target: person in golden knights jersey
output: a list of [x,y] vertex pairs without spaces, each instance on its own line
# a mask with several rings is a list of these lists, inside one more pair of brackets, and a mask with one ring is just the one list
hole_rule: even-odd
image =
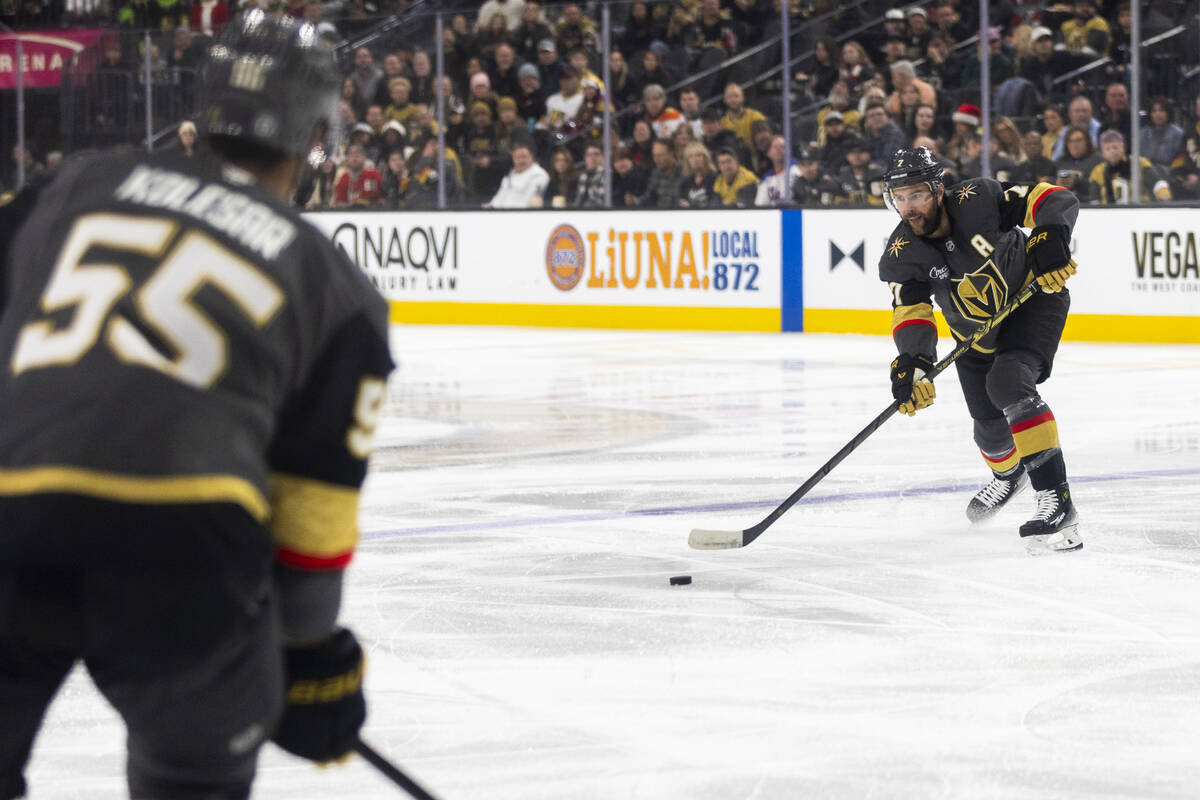
[[194,158],[111,154],[66,164],[54,180],[18,198],[4,215],[3,310],[0,323],[0,518],[0,798],[19,797],[26,789],[23,772],[44,713],[71,667],[79,661],[127,725],[129,791],[134,798],[248,798],[260,747],[269,739],[302,758],[325,762],[351,752],[365,717],[362,651],[351,631],[337,626],[343,571],[357,544],[357,501],[390,369],[386,304],[353,265],[287,206],[304,165],[331,151],[340,78],[331,53],[313,26],[250,12],[211,47],[204,74],[199,129],[207,150]]
[[1033,553],[1079,550],[1082,545],[1055,418],[1036,388],[1049,377],[1071,301],[1064,283],[1077,270],[1068,247],[1080,204],[1068,190],[1048,184],[1003,184],[983,177],[945,186],[935,155],[925,147],[897,150],[886,167],[885,188],[888,203],[903,218],[889,238],[879,264],[880,278],[892,288],[893,336],[899,355],[891,364],[892,393],[908,416],[934,402],[934,384],[923,378],[936,361],[937,330],[932,307],[935,299],[956,339],[964,339],[1031,281],[1041,290],[955,363],[974,428],[974,437],[992,478],[970,501],[966,515],[973,522],[991,517],[1029,484],[1036,490],[1035,511],[1019,532]]

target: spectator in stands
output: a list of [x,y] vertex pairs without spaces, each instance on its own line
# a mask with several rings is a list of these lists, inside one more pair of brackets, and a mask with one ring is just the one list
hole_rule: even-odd
[[721,121],[722,126],[732,131],[746,150],[750,150],[753,146],[751,128],[754,122],[767,119],[762,113],[756,110],[745,106],[743,90],[739,84],[731,82],[726,85],[724,93],[724,103],[726,111]]
[[542,9],[539,0],[527,0],[524,4],[518,26],[509,26],[512,33],[512,44],[520,58],[527,62],[534,62],[537,58],[539,45],[542,41],[551,39],[553,35],[552,30],[542,17]]
[[1092,101],[1082,94],[1072,98],[1068,106],[1068,121],[1070,125],[1081,127],[1088,131],[1094,148],[1098,145],[1098,138],[1101,127],[1100,121],[1094,117]]
[[469,197],[485,199],[494,195],[505,172],[506,162],[499,132],[493,121],[490,108],[484,102],[474,102],[470,111],[470,125],[462,139],[460,151],[465,156],[469,165],[467,191]]
[[567,58],[567,63],[574,68],[580,76],[581,81],[591,80],[599,87],[603,90],[603,82],[598,74],[592,71],[590,67],[591,62],[589,53],[585,48],[577,47],[568,51]]
[[[895,117],[901,113],[901,91],[910,86],[915,87],[919,95],[919,103],[937,107],[937,93],[930,84],[916,77],[916,72],[912,63],[906,60],[902,60],[890,64],[890,73],[894,89],[886,104],[887,113]],[[915,109],[915,103],[911,107]]]
[[542,91],[548,96],[558,92],[559,88],[560,77],[565,67],[558,55],[557,48],[553,40],[547,39],[538,44],[537,65]]
[[648,172],[634,163],[632,155],[628,149],[622,147],[616,150],[613,157],[613,188],[612,193],[614,207],[636,207],[638,198],[644,193],[648,178]]
[[648,123],[643,119],[639,119],[634,124],[631,137],[627,147],[635,164],[647,170],[651,169],[653,165],[653,146],[655,142],[653,131]]
[[546,114],[540,126],[553,133],[559,132],[569,120],[574,119],[577,115],[584,98],[581,90],[579,77],[574,68],[567,66],[562,70],[559,80],[559,91],[546,99]]
[[1067,49],[1073,52],[1081,52],[1091,58],[1107,56],[1111,39],[1110,29],[1106,19],[1096,14],[1096,6],[1093,0],[1074,0],[1074,16],[1062,24],[1061,31]]
[[345,102],[349,104],[353,111],[355,120],[361,119],[364,115],[368,104],[367,100],[360,95],[357,83],[352,76],[348,76],[344,79],[341,99]]
[[710,208],[717,202],[713,188],[716,177],[716,169],[708,149],[698,142],[694,142],[685,147],[684,160],[687,172],[681,180],[679,192],[680,200],[680,207],[692,209]]
[[801,149],[797,165],[799,174],[793,184],[791,202],[802,207],[817,207],[833,205],[840,190],[837,180],[826,170],[811,151]]
[[[1000,28],[993,27],[988,29],[988,46],[990,77],[991,85],[996,86],[1013,75],[1012,61],[1004,52]],[[981,45],[971,49],[963,64],[959,84],[961,89],[979,89],[981,85],[981,58],[984,49]]]
[[641,68],[633,78],[632,87],[635,87],[640,97],[646,86],[656,84],[663,86],[671,83],[669,76],[662,66],[658,51],[651,49],[642,54]]
[[211,37],[218,37],[223,27],[231,18],[230,7],[222,0],[201,0],[192,5],[190,13],[190,23],[192,30]]
[[701,39],[700,31],[688,6],[681,2],[673,4],[667,26],[662,37],[662,42],[667,48],[672,58],[680,60],[684,64],[691,64],[695,53],[699,52]]
[[743,36],[742,46],[747,47],[761,43],[767,23],[777,18],[779,13],[778,8],[772,10],[771,3],[766,0],[735,0],[729,10],[732,19],[741,25]]
[[545,189],[542,194],[542,206],[548,208],[568,208],[576,205],[576,193],[578,186],[578,174],[575,168],[573,159],[569,151],[564,146],[555,149],[550,158],[549,180]]
[[931,37],[924,54],[924,59],[917,62],[917,71],[919,76],[939,91],[946,91],[958,88],[958,73],[951,65],[949,44],[945,37],[935,32]]
[[899,107],[896,114],[889,114],[893,120],[905,135],[906,142],[910,142],[915,134],[916,118],[917,110],[922,106],[917,88],[910,84],[899,91]]
[[555,27],[555,39],[560,53],[570,53],[573,49],[581,48],[590,53],[596,53],[598,49],[598,36],[595,24],[592,20],[584,15],[579,5],[572,3],[563,7],[562,12]]
[[531,126],[546,116],[546,106],[545,97],[540,86],[540,78],[537,67],[532,64],[524,64],[518,69],[519,83],[519,90],[514,98],[519,116],[525,120]]
[[859,35],[862,43],[876,63],[880,63],[885,56],[886,44],[889,40],[894,39],[902,43],[907,37],[907,18],[905,12],[899,8],[890,8],[884,14],[881,24],[877,27]]
[[824,142],[824,126],[829,114],[836,111],[840,114],[847,129],[858,131],[862,116],[858,109],[852,107],[850,90],[844,82],[838,81],[831,89],[826,101],[826,105],[819,110],[816,117],[818,128],[818,140],[823,146]]
[[665,92],[662,86],[657,84],[652,84],[645,87],[643,91],[643,98],[644,118],[651,127],[656,137],[662,139],[669,139],[676,128],[684,123],[684,118],[678,110],[667,105]]
[[807,67],[807,71],[798,72],[795,76],[796,80],[806,84],[811,95],[818,98],[827,96],[835,83],[840,80],[840,59],[841,49],[834,38],[830,36],[823,36],[814,45],[813,56]]
[[[800,173],[796,159],[787,158],[786,144],[783,136],[773,135],[768,150],[769,168],[758,184],[754,205],[760,207],[782,207],[791,203],[793,186]],[[816,157],[806,149],[800,151],[800,159],[816,163]]]
[[380,170],[382,181],[382,199],[381,204],[389,208],[403,208],[407,186],[407,168],[402,149],[394,149],[387,152],[383,169]]
[[395,120],[387,120],[384,125],[382,132],[381,161],[386,162],[387,155],[390,151],[398,149],[402,150],[407,140],[407,129],[403,124]]
[[903,35],[893,35],[887,37],[884,43],[882,51],[882,56],[876,63],[880,65],[881,69],[885,67],[889,67],[896,62],[904,60],[907,54],[906,39]]
[[359,97],[369,102],[374,97],[383,78],[383,71],[375,65],[373,55],[368,47],[359,47],[355,52],[354,60],[355,66],[349,77],[353,80],[357,88]]
[[875,73],[872,61],[863,46],[857,41],[853,40],[843,43],[840,70],[840,81],[846,85],[851,101],[860,94],[863,88],[873,77]]
[[612,101],[615,109],[620,110],[630,106],[636,105],[640,97],[635,90],[635,80],[627,62],[621,51],[613,49],[610,54],[610,90],[608,94]]
[[678,127],[674,132],[670,140],[677,157],[686,173],[686,164],[683,160],[683,155],[688,145],[699,140],[694,133],[691,127],[685,124]]
[[1053,33],[1048,27],[1038,26],[1031,31],[1031,54],[1021,59],[1017,74],[1031,82],[1043,98],[1053,98],[1060,93],[1054,87],[1054,79],[1067,72],[1074,66],[1072,57],[1064,50],[1055,50],[1054,45]]
[[539,204],[550,180],[548,172],[535,162],[533,151],[526,145],[519,145],[511,152],[512,168],[502,181],[500,187],[486,207],[505,209],[516,209],[529,208]]
[[726,11],[722,10],[720,0],[701,0],[699,17],[696,22],[700,37],[700,46],[702,53],[715,51],[717,58],[712,63],[718,63],[737,54],[743,46],[742,41],[745,35],[745,29]]
[[1128,90],[1123,83],[1112,83],[1106,88],[1105,101],[1100,113],[1101,132],[1108,130],[1116,130],[1121,132],[1124,140],[1128,141],[1131,135],[1132,125]]
[[471,75],[469,83],[469,92],[465,102],[472,105],[479,102],[486,103],[495,118],[496,106],[499,98],[492,89],[490,78],[486,72],[480,71]]
[[938,128],[936,114],[936,109],[932,106],[923,104],[918,105],[913,117],[911,129],[906,129],[905,132],[911,142],[917,138],[926,137],[935,141],[940,141],[942,137]]
[[853,144],[861,142],[861,136],[857,129],[845,123],[842,113],[838,111],[831,111],[824,117],[824,141],[821,152],[821,166],[823,171],[832,174],[837,174],[846,163],[846,155]]
[[373,163],[377,163],[381,158],[381,151],[383,143],[383,130],[386,119],[383,114],[383,109],[377,105],[369,105],[364,120],[368,133],[366,140],[362,142],[367,159]]
[[940,143],[936,140],[927,136],[918,136],[913,139],[912,147],[926,147],[934,154],[936,162],[944,169],[944,182],[948,185],[958,181],[958,166],[941,154]]
[[414,112],[414,105],[410,102],[412,85],[408,77],[398,76],[390,79],[388,87],[389,103],[383,110],[383,116],[387,119],[396,121],[406,126],[412,119]]
[[509,97],[505,97],[500,99],[497,105],[499,118],[497,125],[497,133],[500,142],[499,147],[501,153],[508,153],[519,142],[523,142],[532,146],[533,140],[529,126],[526,121],[519,115],[516,101]]
[[679,97],[680,103],[680,110],[685,126],[689,126],[697,139],[703,135],[701,115],[702,111],[701,104],[701,99],[696,89],[692,87],[685,87],[680,93]]
[[753,207],[757,192],[758,178],[750,170],[741,165],[736,150],[726,149],[717,153],[717,167],[718,173],[713,185],[713,191],[719,201],[721,207],[729,208],[733,207],[742,208]]
[[382,199],[382,176],[374,167],[368,165],[364,149],[355,143],[348,148],[342,172],[335,182],[334,207],[343,207],[375,205]]
[[1035,184],[1040,182],[1055,183],[1057,170],[1053,161],[1044,155],[1041,135],[1035,130],[1030,130],[1023,135],[1022,142],[1025,156],[1025,160],[1017,165],[1013,173],[1014,182]]
[[905,146],[906,140],[904,133],[889,117],[882,102],[875,101],[868,104],[863,122],[864,134],[863,140],[867,147],[872,161],[880,163],[887,163],[895,152]]
[[748,169],[761,179],[771,167],[771,160],[769,154],[771,142],[775,134],[769,121],[764,119],[754,123],[751,128],[751,137],[753,144],[748,162],[744,164]]
[[876,162],[871,160],[870,151],[865,142],[859,141],[851,145],[846,155],[847,162],[838,173],[837,178],[840,189],[840,198],[842,202],[858,205],[883,206],[883,168]]
[[525,0],[487,0],[482,5],[479,10],[476,22],[476,31],[482,31],[490,29],[492,18],[496,15],[500,15],[504,18],[506,29],[517,29],[522,22]]
[[605,182],[604,155],[602,146],[597,143],[588,143],[584,151],[584,169],[579,172],[574,192],[572,206],[580,208],[605,208]]
[[486,28],[477,34],[477,45],[476,54],[488,60],[494,60],[495,52],[499,46],[510,44],[512,37],[508,29],[507,22],[504,16],[500,14],[493,14]]
[[955,4],[949,0],[942,0],[934,8],[933,19],[937,32],[941,34],[951,46],[970,37],[975,31],[972,26],[965,22]]
[[413,53],[412,64],[412,77],[410,81],[410,98],[413,103],[422,104],[428,104],[434,101],[434,84],[435,78],[429,54],[421,49]]
[[1066,119],[1066,113],[1061,105],[1050,103],[1043,108],[1041,118],[1044,130],[1042,134],[1043,148],[1043,154],[1054,160],[1061,157],[1063,144],[1062,140],[1065,133]]
[[997,142],[999,155],[1010,159],[1014,165],[1024,164],[1027,160],[1021,131],[1012,119],[1003,115],[993,116],[992,125],[992,139]]
[[1140,128],[1140,154],[1149,159],[1161,171],[1166,172],[1178,156],[1185,152],[1183,130],[1172,121],[1173,105],[1167,97],[1157,96],[1150,99],[1148,106],[1148,120]]
[[933,30],[930,23],[927,10],[919,5],[915,5],[908,9],[907,16],[908,29],[906,41],[906,58],[912,61],[916,61],[925,56],[929,44],[933,36]]
[[456,155],[448,148],[445,154],[446,168],[444,177],[438,170],[438,140],[435,134],[425,133],[416,143],[409,170],[409,178],[404,206],[409,209],[436,208],[438,203],[439,183],[445,182],[445,195],[448,206],[455,207],[461,199],[461,182],[458,176]]
[[664,26],[655,19],[650,11],[649,4],[645,2],[634,2],[629,7],[628,14],[623,32],[617,40],[617,47],[613,52],[621,52],[634,56],[647,50],[654,42],[662,40],[664,35]]
[[682,176],[673,148],[669,141],[660,140],[653,143],[652,152],[654,168],[649,177],[645,193],[637,199],[637,206],[645,208],[672,209],[680,207],[680,183]]
[[741,145],[734,132],[723,125],[723,116],[717,109],[710,107],[701,111],[701,142],[710,154],[721,150],[728,148],[738,149]]
[[505,43],[497,46],[493,55],[493,60],[489,74],[490,82],[493,89],[498,96],[515,96],[519,88],[519,81],[518,74],[519,66],[516,61],[515,51],[510,44]]
[[379,82],[373,102],[383,107],[387,106],[390,101],[390,88],[391,82],[394,78],[404,76],[407,71],[405,65],[400,56],[395,53],[389,53],[384,56],[382,72],[383,76]]
[[953,114],[954,132],[944,148],[944,155],[960,168],[966,157],[966,146],[970,137],[978,134],[982,113],[978,106],[970,104],[961,104]]
[[178,126],[178,137],[183,150],[183,154],[189,158],[195,156],[195,149],[197,134],[197,130],[195,124],[190,120],[185,120]]
[[1086,128],[1072,125],[1066,128],[1064,136],[1064,156],[1054,160],[1057,172],[1055,183],[1069,189],[1084,203],[1095,199],[1089,179],[1094,168],[1099,164],[1101,159],[1095,151],[1091,138]]
[[1132,196],[1131,163],[1126,153],[1124,137],[1117,130],[1107,130],[1100,134],[1101,162],[1095,166],[1088,177],[1098,204],[1128,204],[1132,202],[1147,203],[1155,201],[1168,201],[1173,199],[1168,181],[1146,157],[1139,157],[1139,168],[1141,172],[1141,194],[1135,201]]

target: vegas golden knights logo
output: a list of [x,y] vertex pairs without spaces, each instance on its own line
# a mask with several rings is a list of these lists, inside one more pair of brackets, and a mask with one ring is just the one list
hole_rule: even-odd
[[1005,303],[1007,296],[1007,283],[991,258],[976,271],[954,280],[955,288],[951,296],[959,312],[968,319],[985,320],[993,316]]

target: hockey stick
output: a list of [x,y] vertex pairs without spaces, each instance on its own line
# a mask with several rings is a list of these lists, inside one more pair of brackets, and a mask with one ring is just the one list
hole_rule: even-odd
[[[755,526],[739,531],[729,531],[702,529],[692,529],[688,541],[690,547],[703,550],[736,549],[750,544],[823,479],[851,453],[897,412],[902,402],[896,399],[774,510]],[[925,377],[932,379],[941,373],[1036,293],[1038,284],[1032,281],[993,316],[982,324],[950,353],[935,365]]]
[[433,796],[388,760],[360,739],[355,742],[353,750],[384,775],[407,792],[411,797],[417,800],[437,800]]

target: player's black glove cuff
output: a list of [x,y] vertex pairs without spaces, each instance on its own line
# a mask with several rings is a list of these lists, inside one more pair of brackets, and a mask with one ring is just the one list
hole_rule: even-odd
[[285,664],[287,693],[285,711],[273,739],[280,747],[300,757],[319,762],[332,761],[351,752],[366,718],[366,708],[362,688],[364,662],[362,649],[352,633],[344,628],[334,633],[328,641],[313,648],[285,648]]
[[1027,260],[1035,275],[1039,277],[1048,273],[1066,266],[1071,259],[1070,246],[1070,230],[1066,225],[1053,224],[1034,227],[1026,244]]
[[[898,356],[891,364],[890,375],[892,386],[892,392],[894,399],[906,402],[911,399],[914,381],[933,371],[934,364],[931,358],[922,354],[913,355],[904,353]],[[915,374],[919,371],[920,375]]]

